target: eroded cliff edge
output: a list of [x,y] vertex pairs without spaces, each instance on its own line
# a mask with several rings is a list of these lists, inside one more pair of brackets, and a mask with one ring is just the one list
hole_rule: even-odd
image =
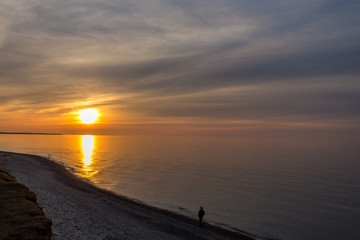
[[44,240],[51,239],[52,233],[51,228],[52,224],[51,220],[44,215],[41,207],[37,204],[36,193],[32,192],[24,185],[16,181],[16,179],[6,172],[0,169],[0,240],[11,239],[39,239]]

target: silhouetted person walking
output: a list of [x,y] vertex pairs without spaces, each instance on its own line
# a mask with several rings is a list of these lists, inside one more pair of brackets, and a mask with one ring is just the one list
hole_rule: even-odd
[[199,226],[202,227],[203,227],[203,222],[202,224],[203,218],[204,214],[205,216],[205,210],[204,212],[203,207],[200,207],[200,209],[198,213],[199,221]]

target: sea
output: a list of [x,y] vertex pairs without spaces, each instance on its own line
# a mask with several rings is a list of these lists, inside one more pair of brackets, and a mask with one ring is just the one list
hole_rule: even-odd
[[360,141],[339,136],[330,137],[326,136],[279,137],[243,136],[126,136],[92,135],[51,135],[1,134],[0,139],[0,150],[40,155],[61,163],[66,166],[68,170],[102,188],[147,204],[195,218],[201,205],[206,213],[204,221],[236,231],[242,230],[263,238],[290,240],[356,240],[360,239]]

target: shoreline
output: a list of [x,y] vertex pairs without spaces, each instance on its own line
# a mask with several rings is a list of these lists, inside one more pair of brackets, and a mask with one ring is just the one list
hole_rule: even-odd
[[0,151],[0,166],[6,170],[24,184],[39,195],[39,203],[43,208],[45,213],[53,222],[53,239],[66,239],[70,237],[74,239],[196,239],[244,239],[248,240],[261,238],[246,232],[237,232],[222,228],[205,222],[203,228],[198,227],[198,221],[189,217],[163,209],[157,208],[98,187],[71,173],[62,165],[44,157],[35,155]]
[[60,133],[41,133],[33,132],[35,133],[31,132],[0,132],[0,134],[5,135],[64,135]]

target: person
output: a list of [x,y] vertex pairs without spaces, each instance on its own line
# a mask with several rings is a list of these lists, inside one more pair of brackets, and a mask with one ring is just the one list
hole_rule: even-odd
[[203,218],[204,214],[205,216],[205,210],[204,212],[203,207],[200,207],[200,209],[198,213],[199,221],[199,226],[202,227],[203,227],[203,222],[202,224]]

